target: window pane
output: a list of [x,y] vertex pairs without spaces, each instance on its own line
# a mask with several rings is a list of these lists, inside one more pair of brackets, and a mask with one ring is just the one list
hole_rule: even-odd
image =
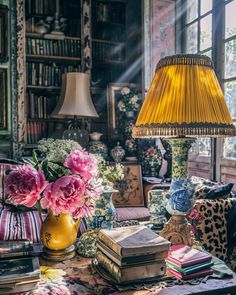
[[212,16],[211,14],[201,19],[200,24],[200,50],[203,50],[212,46]]
[[189,23],[198,17],[198,0],[190,0],[185,2],[187,2],[187,18],[186,22]]
[[200,11],[201,10],[200,12],[201,14],[202,15],[211,10],[212,10],[212,0],[206,0],[208,1],[204,0],[201,0],[201,5],[200,3],[201,7]]
[[233,1],[226,5],[225,14],[225,38],[232,37],[230,36],[236,35],[236,19],[235,15],[236,7],[236,1]]
[[198,49],[197,42],[198,38],[197,37],[197,31],[198,31],[197,27],[197,23],[195,23],[193,24],[187,28],[187,43],[186,50],[187,48],[187,53],[197,53]]
[[228,82],[225,82],[224,85],[225,100],[226,100],[228,107],[232,117],[235,118],[236,118],[236,81],[232,81]]
[[198,138],[199,151],[199,155],[206,156],[210,156],[211,152],[211,142],[209,138],[200,138],[199,140]]
[[233,41],[226,42],[225,45],[225,78],[228,78],[236,76],[236,40],[231,40]]
[[229,137],[224,140],[224,149],[223,154],[224,158],[236,158],[236,137]]
[[208,51],[202,53],[202,54],[207,56],[212,59],[212,50],[208,50]]

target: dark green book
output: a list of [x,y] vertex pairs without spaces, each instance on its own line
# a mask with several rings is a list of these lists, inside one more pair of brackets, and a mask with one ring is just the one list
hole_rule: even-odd
[[167,268],[174,269],[180,272],[185,275],[191,274],[196,272],[202,270],[206,269],[212,266],[214,263],[211,261],[204,262],[190,266],[183,268],[177,265],[172,262],[168,261],[168,259],[166,260],[167,264]]

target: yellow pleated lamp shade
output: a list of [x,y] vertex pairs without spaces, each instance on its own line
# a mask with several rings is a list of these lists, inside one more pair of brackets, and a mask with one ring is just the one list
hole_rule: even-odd
[[177,137],[182,136],[209,136],[213,137],[222,136],[235,136],[235,128],[225,101],[224,96],[212,66],[211,59],[206,56],[200,55],[175,55],[161,59],[157,66],[156,71],[149,90],[143,104],[132,132],[133,137],[169,137],[173,136]]

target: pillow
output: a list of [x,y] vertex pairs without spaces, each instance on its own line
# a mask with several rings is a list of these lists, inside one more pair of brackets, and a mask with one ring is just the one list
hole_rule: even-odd
[[202,247],[213,255],[223,260],[225,260],[227,256],[227,247],[228,243],[227,234],[227,221],[226,217],[233,204],[232,199],[227,199],[205,200],[197,200],[194,207],[191,210],[187,216],[188,221],[192,224],[194,233],[196,238],[201,243]]
[[210,181],[210,180],[195,176],[192,176],[190,179],[193,184],[195,185],[195,189],[194,196],[197,199],[214,199],[231,197],[231,194],[230,194],[234,184],[232,183],[226,184],[222,184],[222,183]]
[[230,184],[221,185],[215,188],[212,188],[204,197],[204,199],[216,199],[229,197],[232,189],[234,185],[233,183],[228,183]]
[[[0,208],[0,240],[8,240],[27,239],[35,243],[40,243],[40,236],[41,222],[38,211],[34,210],[22,212],[13,211],[9,210],[7,206]],[[86,222],[83,218],[80,223],[79,231],[78,232],[78,237],[87,230]],[[47,216],[44,212],[43,219]]]
[[115,221],[119,221],[117,222],[128,220],[134,220],[145,221],[149,220],[150,216],[150,214],[148,208],[144,207],[126,207],[122,208],[116,208],[116,210]]

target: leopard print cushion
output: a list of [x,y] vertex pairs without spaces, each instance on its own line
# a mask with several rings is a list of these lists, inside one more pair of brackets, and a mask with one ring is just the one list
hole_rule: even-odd
[[227,222],[226,217],[228,212],[233,205],[232,199],[228,198],[229,199],[205,200],[197,200],[194,206],[190,212],[187,217],[189,221],[192,225],[195,236],[200,242],[204,249],[208,251],[213,255],[223,260],[226,260],[227,254]]

